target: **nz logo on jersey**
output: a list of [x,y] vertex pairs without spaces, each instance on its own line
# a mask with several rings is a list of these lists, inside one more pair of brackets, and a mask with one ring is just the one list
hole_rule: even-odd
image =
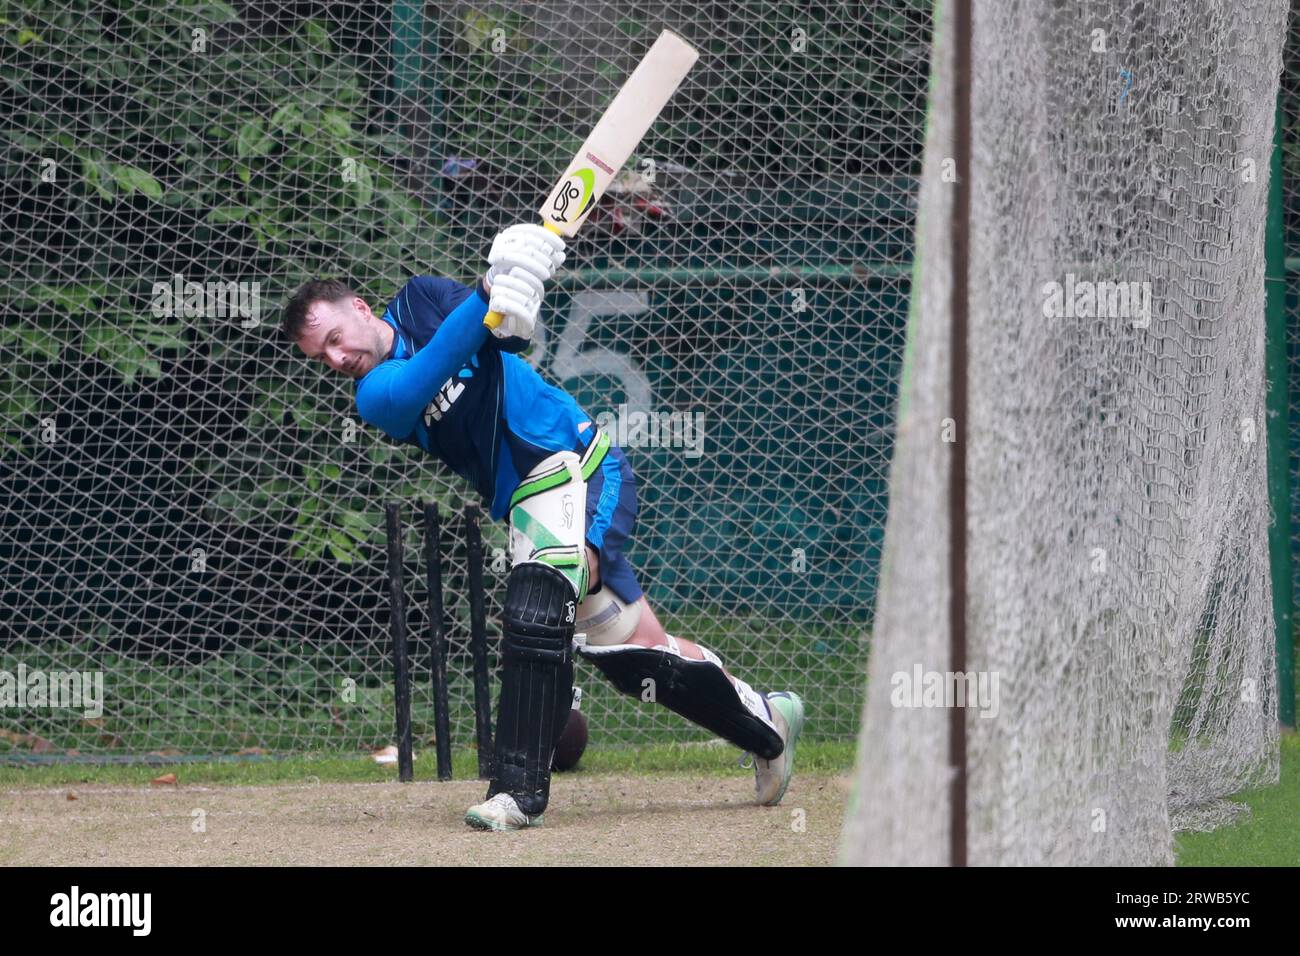
[[468,363],[460,369],[456,376],[447,380],[424,411],[424,421],[427,428],[441,420],[442,416],[449,411],[452,405],[466,389],[467,383],[472,377],[479,364],[477,355],[473,355]]

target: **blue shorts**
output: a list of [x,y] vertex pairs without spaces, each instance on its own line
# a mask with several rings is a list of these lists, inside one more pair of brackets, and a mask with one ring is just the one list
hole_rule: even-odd
[[608,586],[625,604],[634,604],[644,593],[636,580],[635,572],[622,553],[625,543],[635,528],[637,511],[636,480],[630,465],[621,449],[611,445],[605,457],[587,484],[586,516],[587,524],[586,540],[599,554],[599,577],[601,586]]

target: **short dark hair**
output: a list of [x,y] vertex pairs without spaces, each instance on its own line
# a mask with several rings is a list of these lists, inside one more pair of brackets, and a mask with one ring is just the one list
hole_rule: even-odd
[[307,325],[307,315],[311,306],[318,302],[336,302],[354,297],[356,294],[348,284],[338,279],[314,279],[299,287],[284,309],[280,327],[283,334],[290,342],[297,342]]

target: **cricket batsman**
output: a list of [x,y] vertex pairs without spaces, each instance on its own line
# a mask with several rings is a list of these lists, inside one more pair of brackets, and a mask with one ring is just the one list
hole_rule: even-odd
[[[792,777],[796,743],[805,720],[802,701],[794,692],[759,693],[726,670],[716,654],[692,641],[667,634],[649,605],[623,550],[637,520],[636,478],[624,454],[565,391],[548,383],[518,353],[530,344],[546,285],[566,258],[563,239],[540,225],[519,223],[496,235],[488,256],[488,270],[472,290],[444,277],[417,276],[406,283],[379,316],[342,281],[314,279],[296,292],[285,309],[281,330],[306,356],[354,379],[359,417],[392,438],[440,459],[480,494],[493,519],[509,521],[512,566],[507,580],[501,629],[501,684],[495,723],[493,774],[485,801],[469,808],[465,822],[480,829],[516,830],[541,824],[548,801],[552,755],[571,708],[575,652],[581,654],[623,693],[649,698],[754,755],[757,804],[779,804]],[[575,649],[575,633],[587,636]]]

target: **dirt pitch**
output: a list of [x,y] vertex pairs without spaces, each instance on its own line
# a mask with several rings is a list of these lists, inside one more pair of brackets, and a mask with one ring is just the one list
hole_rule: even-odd
[[763,809],[752,804],[752,779],[677,776],[595,775],[555,779],[545,827],[512,834],[471,831],[462,821],[465,808],[483,797],[479,781],[395,783],[345,783],[228,787],[179,785],[134,787],[87,785],[0,791],[0,864],[7,865],[757,865],[826,865],[834,863],[848,789],[847,776],[796,776],[781,806]]

